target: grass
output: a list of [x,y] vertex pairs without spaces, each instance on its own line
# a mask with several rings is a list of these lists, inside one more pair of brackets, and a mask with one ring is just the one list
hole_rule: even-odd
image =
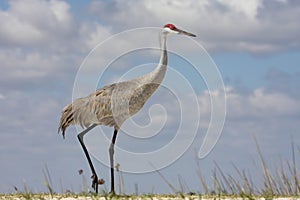
[[[198,165],[198,176],[201,182],[202,187],[204,194],[232,195],[236,196],[245,197],[255,197],[260,196],[266,199],[271,199],[275,197],[281,197],[285,196],[290,197],[299,197],[300,193],[300,189],[298,167],[296,164],[296,154],[293,139],[291,139],[291,146],[292,162],[288,161],[283,162],[281,158],[278,166],[274,169],[269,168],[258,143],[254,136],[254,140],[260,162],[261,170],[258,172],[261,178],[261,182],[259,185],[255,185],[252,180],[251,174],[244,170],[240,170],[236,165],[232,164],[232,165],[238,176],[234,179],[232,175],[225,175],[225,174],[217,163],[218,162],[214,162],[215,168],[213,171],[212,178],[214,184],[212,189],[210,189],[202,174],[200,167]],[[299,146],[298,148],[298,153],[300,156]]]
[[[214,162],[214,168],[212,172],[211,179],[207,181],[204,177],[198,161],[197,164],[197,172],[200,182],[201,192],[191,192],[188,188],[187,184],[181,176],[178,177],[179,188],[176,188],[160,171],[156,170],[156,172],[174,193],[170,195],[144,194],[139,194],[138,190],[138,186],[137,184],[135,194],[129,195],[124,195],[124,188],[125,188],[122,171],[118,169],[121,166],[116,166],[116,170],[118,174],[118,191],[120,195],[112,197],[105,190],[98,196],[91,192],[90,191],[83,173],[79,172],[82,177],[82,191],[80,194],[69,191],[59,194],[54,191],[50,173],[46,164],[43,170],[44,178],[44,183],[47,193],[35,194],[30,191],[25,182],[22,191],[15,187],[15,194],[0,194],[0,199],[62,199],[66,198],[87,199],[168,199],[239,199],[248,199],[250,200],[259,198],[272,199],[279,197],[300,198],[300,189],[299,170],[296,161],[296,157],[300,155],[300,149],[298,145],[296,148],[292,137],[291,140],[291,161],[280,159],[274,170],[268,166],[265,158],[255,137],[254,138],[254,142],[257,152],[260,166],[257,168],[257,172],[260,178],[261,182],[256,185],[252,179],[251,174],[249,171],[239,169],[233,162],[232,166],[237,176],[233,176],[224,172],[217,162]],[[64,191],[62,185],[60,191]],[[212,186],[208,184],[212,181]],[[186,193],[183,191],[190,191],[190,192]]]

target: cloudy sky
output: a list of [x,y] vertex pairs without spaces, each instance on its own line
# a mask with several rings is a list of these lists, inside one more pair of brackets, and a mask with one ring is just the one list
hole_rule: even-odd
[[[179,189],[178,177],[180,176],[190,190],[201,191],[200,181],[197,177],[197,160],[199,164],[208,181],[213,171],[213,161],[217,161],[224,171],[234,175],[231,163],[235,163],[239,168],[253,171],[253,176],[258,176],[256,166],[259,162],[253,136],[255,135],[270,166],[274,169],[281,158],[285,160],[291,160],[291,137],[298,148],[300,144],[299,126],[300,118],[300,68],[300,24],[299,20],[300,2],[296,0],[254,0],[250,1],[232,0],[171,1],[131,0],[96,1],[46,0],[10,0],[0,2],[0,108],[1,112],[0,121],[1,138],[0,143],[0,192],[13,192],[14,185],[22,191],[25,184],[33,191],[45,191],[43,171],[47,165],[50,172],[54,189],[58,192],[68,189],[80,192],[83,188],[83,181],[77,170],[82,169],[89,185],[90,172],[77,140],[76,133],[81,129],[69,128],[65,140],[56,132],[61,112],[64,106],[72,101],[72,96],[83,96],[106,84],[126,79],[149,72],[159,60],[158,41],[159,28],[168,23],[173,23],[179,27],[198,35],[195,39],[179,36],[172,36],[168,41],[170,64],[165,81],[140,113],[124,126],[117,140],[116,160],[124,171],[125,191],[132,194],[136,184],[140,192],[152,192],[167,193],[172,192],[163,179],[154,170],[161,167],[160,172]],[[109,169],[106,165],[108,154],[108,142],[112,132],[111,128],[97,128],[86,139],[99,175],[107,181],[101,189],[109,188]],[[225,123],[219,139],[211,152],[199,161],[196,156],[208,130],[213,112],[220,113],[224,111],[221,103],[226,93],[226,112]],[[218,124],[218,118],[210,126]],[[220,77],[225,86],[219,84]],[[191,67],[191,60],[195,61]]]

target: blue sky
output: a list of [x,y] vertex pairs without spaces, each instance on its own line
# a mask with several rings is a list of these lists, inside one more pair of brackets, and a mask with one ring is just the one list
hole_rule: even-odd
[[[142,153],[153,152],[163,147],[170,147],[169,143],[175,138],[183,116],[184,120],[183,131],[187,135],[179,135],[178,147],[169,154],[154,157],[152,161],[156,167],[169,159],[176,158],[174,162],[164,164],[160,172],[179,189],[178,176],[185,180],[190,190],[201,191],[200,181],[197,177],[197,168],[195,154],[199,149],[209,125],[211,113],[211,96],[218,102],[222,96],[219,88],[209,91],[202,79],[195,75],[191,67],[177,55],[187,58],[198,58],[199,69],[205,69],[204,60],[209,58],[205,53],[194,46],[195,42],[203,46],[213,60],[208,66],[213,67],[215,63],[225,85],[227,114],[221,136],[213,150],[203,159],[199,160],[202,171],[209,182],[213,168],[213,161],[217,161],[225,173],[235,174],[231,161],[240,168],[252,171],[254,177],[258,177],[254,162],[258,165],[259,161],[252,135],[255,135],[271,167],[275,170],[280,158],[291,161],[291,135],[297,148],[300,144],[299,125],[300,118],[299,67],[300,60],[299,19],[300,2],[291,0],[279,0],[227,1],[221,0],[157,1],[143,0],[139,1],[123,0],[104,1],[14,0],[0,2],[0,108],[1,112],[0,121],[1,138],[0,143],[0,193],[13,192],[15,186],[22,190],[25,183],[33,192],[46,191],[43,173],[46,163],[50,171],[55,191],[60,191],[62,183],[63,189],[82,190],[82,177],[78,175],[78,170],[83,169],[89,186],[90,171],[76,137],[77,129],[69,127],[65,140],[56,132],[61,112],[64,106],[72,101],[72,96],[85,95],[92,92],[95,87],[118,81],[122,77],[130,77],[148,72],[159,59],[159,52],[155,50],[133,51],[115,60],[108,69],[105,64],[113,61],[123,50],[141,47],[159,48],[158,38],[159,28],[170,22],[198,36],[193,40],[185,37],[173,36],[168,39],[169,57],[169,67],[165,81],[141,111],[133,119],[137,126],[127,123],[117,140],[116,160],[124,171],[140,170],[138,174],[132,173],[124,173],[126,193],[132,193],[137,183],[140,192],[148,192],[168,193],[172,191],[157,173],[153,172],[152,165],[144,166],[148,162],[136,157],[122,157],[124,152]],[[102,190],[109,187],[109,168],[101,160],[108,158],[108,142],[112,132],[112,128],[95,129],[86,139],[99,175],[107,181]],[[87,63],[87,76],[83,79],[74,79],[84,67],[82,63],[91,50],[113,35],[114,40],[108,40],[110,46],[101,45],[89,59]],[[145,32],[132,31],[132,35],[114,35],[135,28],[141,28]],[[187,140],[192,140],[192,144],[183,151],[179,147]],[[186,90],[189,83],[197,91],[194,96]],[[199,123],[195,138],[191,134],[196,123]],[[90,85],[93,79],[100,80],[98,84]],[[97,76],[103,71],[107,73],[102,77]],[[152,171],[143,173],[140,169],[147,169]],[[180,159],[175,152],[180,149]],[[211,80],[216,77],[204,77]]]

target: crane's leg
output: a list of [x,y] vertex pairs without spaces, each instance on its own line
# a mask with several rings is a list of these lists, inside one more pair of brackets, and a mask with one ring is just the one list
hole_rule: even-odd
[[95,170],[90,157],[86,147],[83,140],[84,135],[96,126],[97,126],[96,124],[92,124],[92,125],[77,135],[78,138],[84,152],[87,159],[92,172],[92,188],[96,191],[94,192],[98,193],[98,178]]
[[119,130],[115,129],[114,132],[110,146],[109,151],[110,159],[111,175],[111,189],[110,194],[114,194],[113,195],[115,194],[114,183],[114,162],[113,158],[114,152],[114,147],[116,139],[116,138],[118,131]]

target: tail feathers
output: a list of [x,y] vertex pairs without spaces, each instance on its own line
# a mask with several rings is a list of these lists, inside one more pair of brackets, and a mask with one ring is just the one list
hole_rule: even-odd
[[65,140],[65,132],[68,126],[72,125],[73,123],[74,125],[74,115],[73,111],[72,104],[70,104],[68,105],[63,109],[62,114],[59,125],[58,130],[58,134],[59,134],[61,130],[62,132],[63,137]]
[[61,130],[62,132],[63,138],[65,138],[65,132],[67,128],[71,125],[79,125],[83,128],[86,128],[90,126],[90,125],[98,122],[98,120],[95,114],[91,110],[91,106],[93,102],[92,103],[89,99],[83,98],[80,99],[77,99],[72,103],[66,106],[63,110],[58,129],[58,134]]

